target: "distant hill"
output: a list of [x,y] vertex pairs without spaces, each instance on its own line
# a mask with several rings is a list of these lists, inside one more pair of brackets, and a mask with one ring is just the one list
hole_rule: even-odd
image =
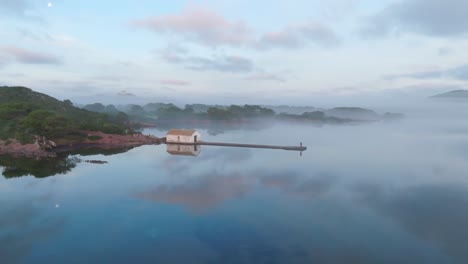
[[124,134],[127,130],[125,124],[127,121],[127,115],[123,113],[117,114],[114,116],[89,111],[75,107],[70,100],[61,101],[45,94],[39,93],[25,87],[12,87],[2,86],[0,90],[0,139],[18,139],[24,142],[31,142],[36,135],[43,136],[52,139],[59,139],[74,136],[79,136],[79,130],[85,130],[100,131],[105,133]]
[[431,97],[432,98],[467,98],[468,100],[468,90],[454,90],[452,91],[436,95]]
[[326,111],[325,112],[326,116],[344,119],[349,119],[359,121],[376,121],[381,119],[381,116],[374,111],[372,110],[356,107],[336,107],[338,108],[333,108]]
[[323,109],[318,109],[314,107],[308,106],[297,106],[279,105],[264,105],[262,106],[271,109],[277,113],[281,113],[294,114],[299,115],[304,113],[307,112],[321,111]]

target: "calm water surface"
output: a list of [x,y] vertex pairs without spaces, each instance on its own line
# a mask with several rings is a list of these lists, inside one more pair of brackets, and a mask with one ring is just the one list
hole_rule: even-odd
[[[301,141],[310,148],[301,156],[296,152],[235,148],[203,147],[197,157],[168,155],[165,146],[143,146],[121,154],[109,155],[76,156],[84,160],[103,160],[109,163],[102,165],[79,162],[69,172],[48,177],[0,177],[0,264],[29,263],[468,263],[468,123],[463,115],[441,115],[436,118],[426,118],[416,115],[400,122],[370,124],[355,126],[322,126],[277,124],[259,131],[239,129],[218,134],[201,130],[204,140],[273,144],[296,145]],[[160,131],[147,129],[148,133],[163,135]],[[10,167],[4,174],[12,173]]]

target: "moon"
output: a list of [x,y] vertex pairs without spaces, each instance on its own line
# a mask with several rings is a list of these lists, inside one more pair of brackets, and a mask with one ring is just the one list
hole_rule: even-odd
[[48,2],[47,6],[50,8],[53,6],[52,2]]

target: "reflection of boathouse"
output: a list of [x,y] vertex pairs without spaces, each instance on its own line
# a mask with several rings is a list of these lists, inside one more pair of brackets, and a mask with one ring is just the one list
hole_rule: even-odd
[[169,143],[191,143],[200,141],[201,137],[200,133],[198,131],[194,130],[171,129],[167,134],[166,137],[166,142]]
[[198,156],[199,155],[201,151],[201,147],[197,145],[187,145],[171,144],[167,144],[167,152],[172,155],[194,156]]

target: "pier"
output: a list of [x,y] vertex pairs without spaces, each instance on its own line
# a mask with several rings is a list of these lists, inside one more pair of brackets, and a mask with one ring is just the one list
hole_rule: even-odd
[[166,142],[166,144],[185,145],[192,145],[190,146],[197,145],[216,146],[231,147],[250,148],[271,149],[275,149],[293,151],[302,151],[300,152],[307,150],[307,147],[301,145],[299,146],[283,146],[269,145],[247,144],[232,143],[214,142],[210,142],[198,141],[196,142]]

